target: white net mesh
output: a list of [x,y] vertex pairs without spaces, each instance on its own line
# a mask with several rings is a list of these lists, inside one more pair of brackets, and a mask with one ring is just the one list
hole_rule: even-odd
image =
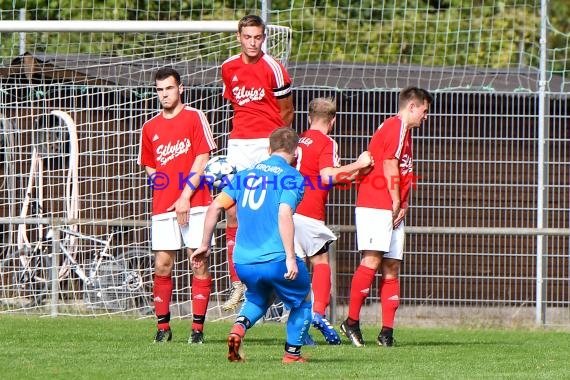
[[[342,88],[368,88],[397,89],[412,84],[419,84],[431,90],[536,91],[540,61],[541,19],[547,18],[547,90],[553,92],[568,92],[569,46],[568,5],[562,0],[549,1],[546,12],[541,9],[541,2],[532,0],[506,0],[466,1],[462,0],[356,1],[352,0],[300,1],[273,0],[265,11],[272,24],[286,26],[293,31],[290,69],[294,77],[296,86],[322,86]],[[183,20],[236,20],[248,12],[261,13],[265,2],[217,0],[205,2],[163,1],[145,4],[145,9],[139,9],[139,4],[127,0],[107,1],[67,1],[65,6],[28,0],[17,2],[3,0],[4,7],[0,17],[3,21],[25,18],[32,20],[160,20],[177,22]],[[101,36],[84,33],[57,34],[41,33],[23,38],[19,33],[2,34],[1,54],[5,60],[27,51],[38,50],[44,53],[57,51],[61,54],[96,54],[100,52],[125,59],[130,56],[142,56],[149,59],[172,57],[183,59],[194,54],[183,47],[191,35],[158,34],[151,37],[141,32],[131,35],[107,33]],[[206,63],[210,55],[225,54],[225,48],[217,44],[215,35],[210,41],[200,35],[200,53]],[[23,17],[15,6],[26,9]]]
[[[306,2],[293,2],[285,10],[273,3],[272,22],[291,27],[294,32],[292,58],[296,63],[311,62],[310,66],[294,67],[295,78],[302,78],[304,85],[325,85],[341,88],[402,88],[409,85],[420,85],[431,90],[536,91],[540,58],[540,37],[541,15],[541,2],[525,0],[447,1],[317,1],[308,8]],[[549,76],[548,90],[555,92],[568,91],[569,49],[568,5],[561,1],[549,1],[551,18],[547,19]]]
[[[287,64],[295,89],[297,130],[306,127],[306,103],[314,96],[336,96],[340,107],[336,135],[345,164],[356,158],[381,120],[394,112],[399,88],[415,84],[435,92],[437,100],[427,129],[418,136],[418,164],[426,176],[412,212],[411,225],[504,226],[533,226],[535,221],[537,127],[541,29],[541,21],[546,21],[546,91],[552,99],[546,116],[550,124],[548,165],[551,179],[551,227],[568,228],[568,141],[567,125],[570,60],[570,7],[565,0],[549,0],[546,12],[536,0],[331,0],[307,1],[273,0],[268,12],[271,28],[269,52]],[[0,217],[64,217],[68,214],[70,137],[66,123],[51,111],[65,111],[76,125],[78,148],[77,170],[78,212],[81,223],[73,246],[79,266],[89,278],[89,269],[104,245],[86,239],[94,235],[104,241],[112,231],[110,224],[93,224],[96,220],[148,221],[150,197],[142,170],[135,164],[140,126],[158,107],[152,86],[152,72],[162,65],[173,65],[183,73],[187,102],[206,112],[219,146],[225,148],[230,112],[221,95],[218,65],[237,49],[234,33],[144,32],[101,33],[11,32],[1,27],[8,21],[20,19],[20,6],[28,20],[236,20],[248,13],[261,14],[263,1],[243,0],[186,1],[70,0],[56,2],[0,0],[0,128],[3,132],[0,141]],[[509,284],[492,285],[501,279],[513,284],[524,305],[533,300],[534,237],[528,236],[512,245],[514,264],[497,265],[495,274],[479,273],[490,251],[486,237],[414,235],[410,238],[432,240],[409,256],[409,285],[405,287],[417,302],[488,302],[489,296],[472,295],[465,268],[473,268],[473,281],[487,292],[510,293]],[[148,252],[148,228],[132,225],[114,234],[110,252],[116,261],[103,261],[96,273],[109,291],[100,293],[74,270],[61,273],[57,303],[59,312],[148,314],[152,260]],[[41,250],[51,250],[49,241],[34,250],[42,235],[37,224],[26,226],[28,245],[14,223],[0,225],[2,240],[2,311],[28,310],[47,311],[52,290],[45,282],[52,259]],[[550,275],[562,284],[552,291],[552,301],[568,307],[568,237],[552,238],[552,250],[562,261]],[[216,281],[209,318],[225,317],[217,306],[225,300],[229,282],[224,252],[217,250],[211,263]],[[330,223],[352,226],[354,193],[332,194],[328,208]],[[190,311],[187,262],[178,257],[173,313],[186,316]],[[526,173],[518,178],[502,176],[516,195],[505,204],[498,199],[491,201],[489,180],[502,171]],[[344,255],[345,267],[339,269],[338,299],[346,299],[356,255]],[[488,160],[492,130],[507,125],[510,134],[500,135],[504,153]],[[346,254],[355,251],[353,232],[339,239]],[[27,245],[26,257],[34,262],[35,273],[18,255]],[[513,302],[511,295],[493,297],[493,302]],[[35,147],[41,159],[32,166]],[[499,254],[507,249],[493,242]],[[223,235],[217,241],[219,248],[225,245]],[[460,261],[469,253],[469,264]],[[459,181],[457,173],[469,173]],[[445,264],[456,259],[460,265]]]
[[[63,227],[79,234],[75,236],[60,230],[61,243],[58,258],[57,305],[59,312],[112,313],[132,313],[145,316],[152,312],[151,301],[153,262],[149,247],[149,231],[145,223],[149,218],[151,196],[144,172],[136,163],[142,124],[159,110],[152,78],[157,68],[169,65],[178,70],[186,87],[185,102],[206,112],[220,150],[225,148],[229,125],[229,107],[221,96],[220,64],[239,48],[235,35],[236,22],[221,22],[223,31],[163,33],[26,32],[26,53],[19,55],[16,34],[1,34],[6,64],[0,70],[2,84],[1,103],[3,172],[0,205],[3,217],[51,218],[56,225],[67,218],[80,221]],[[2,301],[7,310],[35,310],[44,312],[52,306],[50,277],[52,239],[46,238],[50,229],[36,221],[29,225],[15,223],[2,226]],[[225,242],[222,235],[211,261],[212,276],[216,280],[210,306],[209,318],[224,318],[219,305],[225,301],[230,286],[224,248]],[[181,253],[177,260],[174,276],[173,315],[190,315],[188,261]],[[269,26],[267,47],[276,58],[286,62],[290,51],[290,32],[288,28]],[[113,224],[126,224],[118,231],[114,231]],[[15,43],[10,50],[7,40]]]

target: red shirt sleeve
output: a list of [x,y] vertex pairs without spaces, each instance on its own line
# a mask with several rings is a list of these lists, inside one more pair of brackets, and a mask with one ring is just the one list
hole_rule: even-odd
[[150,133],[148,133],[148,127],[143,126],[141,133],[141,138],[139,155],[138,160],[139,165],[146,166],[153,168],[156,168],[152,147],[152,142],[150,137]]
[[275,99],[282,99],[287,97],[291,95],[291,85],[292,81],[288,73],[284,67],[281,63],[275,60],[274,62],[278,64],[278,71],[274,72],[272,84],[272,88]]
[[205,153],[209,153],[217,147],[210,128],[209,124],[205,115],[201,110],[195,109],[196,115],[196,127],[192,129],[193,131],[192,143],[195,154],[195,156]]
[[401,148],[401,141],[400,130],[399,126],[395,123],[389,123],[386,125],[381,127],[379,131],[381,135],[381,141],[382,151],[381,158],[382,160],[391,159],[399,159]]
[[230,80],[228,70],[228,66],[227,64],[223,64],[221,68],[221,72],[223,84],[223,97],[228,100],[233,100],[233,96],[231,92]]

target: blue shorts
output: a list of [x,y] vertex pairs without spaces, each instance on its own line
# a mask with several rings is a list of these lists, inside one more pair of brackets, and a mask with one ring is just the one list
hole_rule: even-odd
[[235,264],[235,268],[239,278],[246,285],[247,289],[245,295],[248,301],[253,303],[261,307],[268,307],[276,294],[288,309],[300,307],[300,306],[310,293],[310,276],[306,265],[301,259],[297,257],[298,274],[295,280],[288,280],[284,278],[284,274],[287,273],[286,260],[252,264]]

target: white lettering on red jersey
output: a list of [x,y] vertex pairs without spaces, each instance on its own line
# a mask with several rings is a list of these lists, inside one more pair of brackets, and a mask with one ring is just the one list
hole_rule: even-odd
[[246,139],[267,138],[276,129],[284,125],[277,99],[285,98],[291,95],[291,80],[285,68],[277,60],[264,53],[257,62],[252,64],[244,64],[241,54],[230,57],[223,63],[221,69],[224,86],[223,96],[232,103],[234,113],[232,127],[229,138]]
[[[367,176],[366,180],[362,180],[358,187],[358,192],[356,206],[362,207],[392,210],[392,200],[388,190],[397,183],[400,187],[400,202],[402,208],[407,208],[409,195],[413,180],[413,167],[412,144],[411,134],[406,129],[402,119],[398,116],[394,116],[385,120],[380,126],[374,134],[369,145],[368,150],[373,156],[375,164]],[[397,159],[400,169],[399,178],[385,178],[383,168],[383,162],[387,159]]]
[[235,86],[232,90],[233,95],[237,104],[240,106],[242,106],[252,101],[262,101],[265,96],[265,88],[252,89],[248,89],[244,86],[240,87]]
[[334,140],[320,131],[309,129],[301,134],[299,141],[297,155],[297,168],[304,177],[305,193],[303,198],[296,210],[296,213],[319,220],[325,221],[325,207],[329,191],[332,186],[324,183],[321,178],[320,171],[325,168],[331,167],[340,167],[340,162],[338,154],[338,146]]
[[186,154],[190,149],[191,143],[189,138],[184,138],[183,140],[179,140],[174,143],[170,142],[166,145],[159,145],[156,149],[156,160],[160,166],[164,166],[171,160],[177,157],[182,154]]
[[[211,152],[216,146],[209,124],[203,112],[197,109],[186,106],[175,118],[165,119],[162,112],[147,121],[143,126],[141,133],[141,139],[138,163],[155,169],[162,176],[161,183],[167,180],[169,184],[163,189],[154,189],[152,211],[153,215],[164,213],[179,198],[195,160],[198,155]],[[211,203],[211,196],[207,187],[196,188],[191,199],[191,207],[206,206]]]

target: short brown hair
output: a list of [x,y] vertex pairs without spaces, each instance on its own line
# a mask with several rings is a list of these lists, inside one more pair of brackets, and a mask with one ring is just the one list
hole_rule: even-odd
[[314,98],[309,104],[309,110],[308,116],[312,119],[319,119],[324,121],[329,122],[336,116],[336,104],[334,98]]
[[418,101],[423,104],[426,101],[430,106],[433,102],[433,97],[427,90],[420,88],[411,86],[403,89],[399,95],[399,107],[402,108],[406,106],[409,102],[414,101]]
[[164,80],[172,76],[175,80],[178,86],[179,85],[181,84],[181,77],[179,73],[174,69],[171,67],[163,67],[158,70],[155,74],[155,82],[159,80]]
[[273,131],[269,137],[269,141],[271,152],[277,152],[279,151],[293,155],[295,154],[298,145],[299,137],[296,131],[289,127],[282,127]]
[[262,29],[263,34],[265,34],[265,24],[262,18],[256,15],[247,15],[243,17],[239,20],[238,27],[238,33],[241,33],[243,28],[246,27],[252,26],[261,27]]

